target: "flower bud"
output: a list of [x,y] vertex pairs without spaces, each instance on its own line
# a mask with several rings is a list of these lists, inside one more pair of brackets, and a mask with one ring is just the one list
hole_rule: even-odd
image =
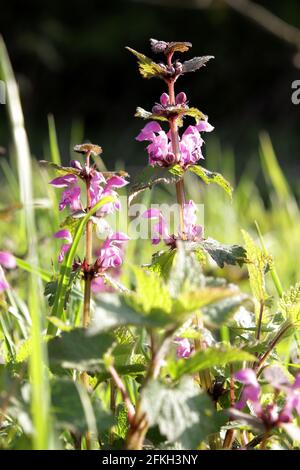
[[169,105],[169,95],[167,93],[163,93],[160,98],[160,101],[161,105],[165,107]]
[[183,68],[182,63],[181,63],[177,61],[175,64],[175,69],[176,75],[178,75],[182,73]]
[[161,41],[154,39],[151,38],[150,41],[151,48],[154,53],[164,53],[168,46],[168,43],[164,41]]
[[158,104],[157,104],[155,105],[154,105],[152,109],[152,113],[158,115],[162,114],[163,110],[162,106]]
[[185,93],[183,92],[179,92],[181,93],[177,94],[176,99],[176,104],[178,105],[182,105],[186,103],[187,99],[187,97]]

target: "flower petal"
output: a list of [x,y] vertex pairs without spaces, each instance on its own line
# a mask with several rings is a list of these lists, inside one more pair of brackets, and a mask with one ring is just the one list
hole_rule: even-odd
[[11,253],[3,251],[0,251],[0,265],[8,269],[14,269],[16,266],[16,260],[14,256]]

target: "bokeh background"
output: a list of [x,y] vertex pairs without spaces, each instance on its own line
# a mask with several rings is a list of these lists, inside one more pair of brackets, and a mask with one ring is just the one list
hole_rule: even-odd
[[[259,242],[255,221],[259,224],[268,250],[274,257],[282,283],[285,287],[299,280],[300,268],[296,255],[300,249],[299,185],[300,107],[292,103],[292,83],[300,78],[300,0],[191,0],[63,1],[59,0],[22,2],[11,0],[1,3],[0,27],[19,86],[31,152],[24,167],[21,147],[14,149],[12,135],[16,127],[8,115],[8,106],[0,105],[0,209],[10,220],[0,224],[1,247],[26,258],[28,243],[37,241],[41,265],[47,267],[56,262],[58,247],[53,245],[53,234],[65,216],[57,210],[57,197],[48,184],[54,172],[43,172],[36,162],[41,159],[54,160],[53,148],[49,145],[48,114],[54,115],[61,159],[65,164],[76,155],[72,152],[73,144],[89,141],[99,144],[104,148],[103,160],[108,169],[126,168],[133,180],[147,164],[145,145],[134,140],[144,122],[134,117],[136,106],[150,109],[165,88],[161,80],[145,80],[139,74],[135,57],[126,50],[125,45],[151,56],[149,38],[190,41],[194,45],[185,58],[202,55],[214,55],[215,59],[199,71],[180,78],[176,91],[186,91],[191,104],[207,114],[216,131],[205,136],[205,166],[210,170],[219,171],[231,182],[235,189],[232,203],[222,190],[214,185],[207,187],[193,175],[186,175],[187,197],[204,206],[205,234],[225,243],[243,243],[241,228],[248,230]],[[152,203],[173,203],[175,198],[173,185],[159,185],[136,198],[148,207]],[[127,257],[137,264],[148,263],[154,249],[149,242],[130,242]],[[35,213],[37,237],[27,236],[24,227],[31,207]],[[218,273],[234,281],[246,279],[246,271],[236,270]],[[5,54],[0,52],[0,74],[7,61]],[[25,210],[10,211],[20,201]],[[33,200],[25,191],[32,186]],[[31,185],[30,165],[33,173]]]
[[[149,109],[162,92],[163,83],[158,80],[145,81],[138,73],[135,60],[123,47],[127,45],[151,55],[148,39],[152,37],[165,40],[188,40],[194,44],[189,56],[212,54],[216,59],[200,72],[188,75],[180,80],[178,88],[186,91],[191,102],[207,114],[216,129],[214,135],[209,136],[207,145],[218,143],[224,148],[234,151],[237,174],[241,173],[250,161],[257,161],[258,137],[262,129],[269,132],[280,162],[295,191],[299,195],[297,180],[300,171],[298,157],[300,149],[299,129],[300,107],[291,103],[291,83],[300,77],[299,56],[296,45],[285,40],[283,27],[278,28],[279,36],[270,33],[267,29],[237,10],[241,1],[210,0],[152,1],[67,1],[55,0],[39,2],[31,0],[24,2],[12,0],[1,3],[0,30],[6,43],[20,88],[26,123],[33,154],[39,158],[43,157],[47,147],[47,113],[53,113],[56,121],[59,141],[65,161],[69,158],[70,141],[83,138],[103,145],[105,161],[109,167],[119,160],[131,166],[144,165],[147,160],[141,145],[133,141],[141,124],[133,115],[137,104]],[[255,2],[291,25],[300,27],[300,6],[298,0],[264,0]],[[0,106],[0,140],[2,147],[8,145],[9,139],[4,107]],[[259,169],[253,175],[261,185]]]

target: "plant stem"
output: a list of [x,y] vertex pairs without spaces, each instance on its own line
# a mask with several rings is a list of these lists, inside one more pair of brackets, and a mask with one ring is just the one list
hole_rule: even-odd
[[[184,238],[184,230],[185,232],[184,223],[184,211],[185,199],[184,182],[181,178],[176,184],[176,191],[177,201],[179,205],[180,226],[180,230],[182,238]],[[177,117],[173,117],[169,119],[169,124],[171,137],[172,149],[175,156],[177,162],[181,161],[180,160],[180,156],[179,137],[178,132]],[[170,105],[175,105],[175,101],[174,80],[168,80],[168,86]]]
[[130,424],[134,422],[133,421],[135,417],[135,409],[130,399],[126,389],[118,373],[112,364],[108,369],[117,388],[120,392],[128,413],[128,420]]
[[256,340],[260,341],[261,329],[263,316],[264,308],[264,302],[262,299],[260,302],[260,306],[258,322],[257,327],[256,336]]
[[150,332],[151,346],[152,355],[148,370],[144,381],[140,390],[140,398],[136,406],[135,415],[131,423],[126,440],[126,450],[142,450],[144,439],[149,427],[145,414],[141,407],[141,403],[142,391],[150,380],[154,380],[158,377],[161,365],[168,349],[174,333],[176,329],[167,332],[161,344],[157,350],[154,340],[154,336],[152,332]]
[[[91,289],[91,278],[89,274],[90,273],[86,273],[85,280],[84,296],[83,319],[83,327],[85,328],[89,326],[90,318],[90,311]],[[92,236],[93,224],[92,220],[89,220],[86,227],[86,245],[85,260],[88,266],[90,266],[92,259]],[[90,183],[90,179],[87,177],[86,184],[87,208],[86,207],[87,212],[90,210],[91,206]],[[87,172],[90,168],[90,152],[88,152],[86,156],[86,162]]]
[[[85,272],[84,283],[84,292],[83,315],[82,324],[84,328],[88,328],[90,321],[90,313],[91,291],[91,278],[89,272]],[[85,246],[85,259],[86,263],[89,267],[92,261],[92,236],[93,224],[92,220],[89,220],[86,225]],[[87,214],[91,207],[90,182],[89,176],[86,180],[86,195],[87,205],[86,210]],[[87,372],[83,372],[81,376],[82,381],[86,388],[88,387],[88,376]],[[89,172],[90,166],[90,151],[86,155],[86,164],[87,172]],[[89,443],[89,436],[87,433],[87,447]]]

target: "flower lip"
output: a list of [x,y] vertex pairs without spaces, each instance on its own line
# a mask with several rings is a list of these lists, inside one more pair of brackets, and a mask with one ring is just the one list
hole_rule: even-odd
[[71,173],[65,175],[57,177],[50,181],[50,184],[55,187],[60,188],[68,187],[69,186],[73,184],[77,181],[77,176]]

